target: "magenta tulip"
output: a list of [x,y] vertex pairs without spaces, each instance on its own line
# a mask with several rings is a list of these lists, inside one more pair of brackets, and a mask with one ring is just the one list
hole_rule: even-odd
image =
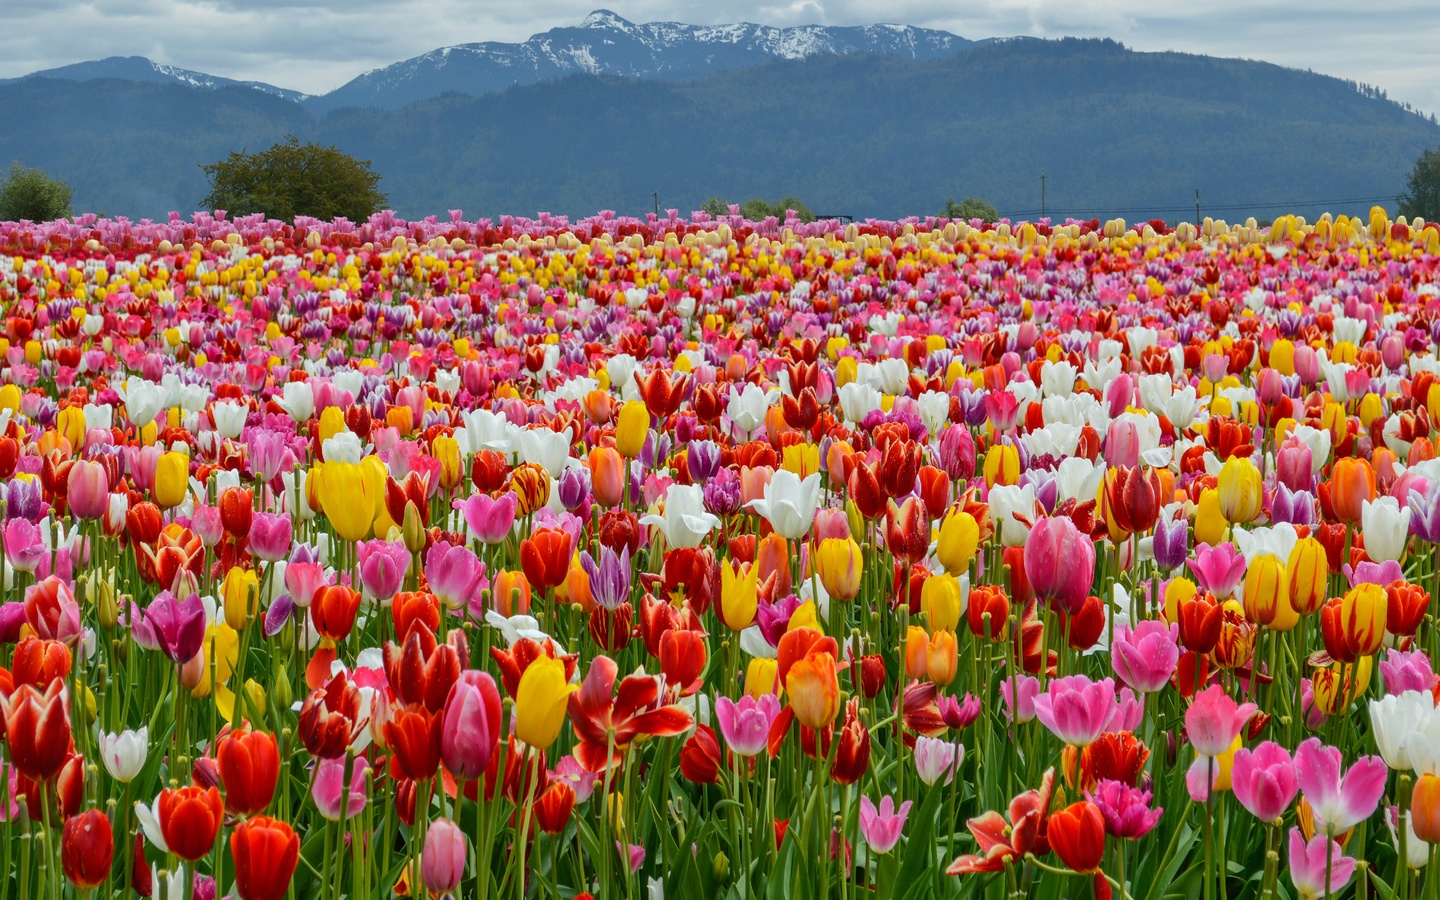
[[249,538],[249,546],[254,556],[272,563],[288,556],[291,548],[292,530],[292,523],[289,515],[256,511],[252,516]]
[[485,494],[477,494],[463,500],[453,502],[453,508],[460,510],[473,537],[485,544],[495,544],[504,540],[513,526],[517,508],[517,497],[512,490],[495,499]]
[[1133,628],[1126,625],[1116,625],[1114,641],[1111,646],[1112,667],[1119,679],[1134,690],[1143,693],[1159,692],[1167,685],[1177,666],[1180,652],[1178,644],[1179,628],[1174,624],[1167,626],[1157,620],[1145,620]]
[[715,720],[721,735],[732,752],[743,757],[754,757],[766,748],[770,727],[780,710],[779,700],[773,695],[767,694],[757,698],[746,695],[738,702],[725,697],[718,698],[715,703]]
[[402,542],[393,543],[377,539],[358,544],[357,549],[361,580],[366,592],[386,605],[400,589],[410,563],[410,553]]
[[1088,537],[1081,534],[1069,517],[1045,517],[1034,525],[1025,541],[1024,558],[1025,572],[1036,595],[1050,601],[1055,608],[1071,614],[1079,612],[1090,593],[1093,581],[1095,561],[1094,545]]

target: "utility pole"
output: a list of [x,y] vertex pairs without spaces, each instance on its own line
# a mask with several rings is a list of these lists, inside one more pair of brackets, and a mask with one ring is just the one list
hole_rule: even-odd
[[1200,191],[1197,187],[1195,190],[1195,199],[1196,215],[1195,224],[1198,229],[1201,225]]
[[1046,180],[1048,176],[1043,173],[1040,176],[1042,192],[1041,202],[1041,218],[1045,218],[1046,214]]
[[652,191],[652,196],[654,199],[654,207],[657,218],[659,213],[658,196],[658,191]]

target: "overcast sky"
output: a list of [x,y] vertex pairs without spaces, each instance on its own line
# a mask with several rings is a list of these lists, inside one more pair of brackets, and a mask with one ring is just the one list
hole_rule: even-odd
[[1264,60],[1379,85],[1392,97],[1440,115],[1440,4],[1435,0],[1178,0],[825,0],[702,2],[695,0],[268,0],[2,0],[0,6],[0,78],[100,57],[141,55],[160,62],[233,78],[254,79],[311,93],[333,90],[359,73],[450,44],[490,40],[519,41],[555,26],[575,24],[602,2],[632,22],[664,20],[703,24],[748,21],[778,26],[814,23],[848,25],[894,22],[947,30],[968,38],[1019,35],[1112,37],[1138,50],[1172,50]]

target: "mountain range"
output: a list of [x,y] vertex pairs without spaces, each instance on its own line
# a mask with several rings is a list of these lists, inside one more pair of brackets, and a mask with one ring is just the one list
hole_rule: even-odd
[[[239,149],[260,150],[288,134],[334,146],[372,163],[395,211],[411,218],[459,208],[469,217],[548,212],[581,216],[603,208],[636,215],[660,206],[688,213],[713,195],[730,201],[798,196],[818,213],[884,217],[939,213],[948,197],[981,196],[1011,216],[1033,218],[1041,214],[1041,173],[1046,173],[1046,214],[1189,220],[1198,188],[1202,214],[1233,220],[1295,212],[1364,213],[1374,202],[1392,201],[1421,151],[1440,145],[1440,126],[1361,84],[1254,61],[1129,50],[1114,41],[1065,39],[974,42],[920,29],[772,29],[734,25],[753,37],[724,44],[736,55],[710,54],[725,27],[637,26],[597,12],[579,29],[557,29],[514,49],[547,39],[552,62],[583,33],[633,35],[629,45],[591,43],[606,50],[572,73],[540,68],[539,56],[526,56],[525,83],[432,82],[438,59],[403,74],[391,66],[350,83],[357,95],[392,98],[323,104],[272,86],[227,82],[197,73],[130,64],[130,76],[87,78],[84,69],[0,83],[0,121],[24,124],[0,130],[0,163],[18,160],[70,181],[77,209],[145,218],[193,210],[208,190],[201,167]],[[498,49],[459,58],[495,60]],[[398,82],[416,99],[395,100]]]
[[260,82],[238,81],[152,62],[144,57],[115,57],[38,71],[22,77],[88,81],[110,78],[149,83],[172,83],[205,89],[241,86],[294,101],[319,114],[347,106],[394,109],[449,93],[475,96],[578,74],[649,78],[691,79],[781,59],[801,59],[823,55],[876,54],[912,59],[932,59],[951,54],[978,43],[943,31],[891,24],[853,27],[807,26],[779,28],[747,23],[698,27],[674,22],[633,23],[604,8],[588,15],[577,27],[557,27],[520,43],[482,42],[449,46],[366,72],[327,94],[309,95]]

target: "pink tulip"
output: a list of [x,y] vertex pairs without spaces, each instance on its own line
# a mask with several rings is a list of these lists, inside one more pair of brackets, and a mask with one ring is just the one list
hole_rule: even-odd
[[1157,620],[1144,620],[1134,628],[1124,625],[1117,626],[1114,641],[1111,646],[1112,668],[1123,683],[1143,694],[1162,690],[1168,683],[1178,663],[1179,655],[1179,627],[1174,624],[1167,626]]
[[428,827],[422,857],[422,876],[426,887],[431,893],[442,894],[455,890],[464,874],[466,858],[466,839],[464,834],[451,820],[442,818],[431,822]]
[[1024,558],[1025,572],[1036,595],[1050,601],[1055,608],[1073,614],[1082,608],[1091,590],[1094,575],[1095,553],[1093,541],[1080,533],[1070,517],[1043,517],[1031,529],[1025,541]]
[[410,554],[402,542],[390,543],[379,539],[360,543],[357,549],[362,584],[368,594],[386,605],[400,589],[410,564]]
[[490,675],[476,670],[465,670],[452,687],[444,705],[441,741],[441,755],[447,769],[457,778],[471,780],[479,778],[485,771],[496,749],[503,721],[500,696]]
[[290,517],[284,514],[261,512],[255,512],[252,516],[251,527],[249,533],[249,545],[252,552],[256,557],[273,563],[288,556],[291,548],[292,524]]
[[630,844],[626,845],[616,841],[616,847],[621,856],[628,859],[631,874],[638,872],[645,858],[646,853],[643,845]]
[[344,818],[349,819],[355,817],[364,809],[366,802],[366,773],[369,767],[368,761],[361,756],[352,760],[352,773],[348,791],[343,788],[345,763],[343,756],[318,760],[312,791],[312,796],[321,815],[332,821],[339,821],[342,817],[342,793],[346,794]]
[[1243,578],[1246,567],[1245,559],[1231,543],[1225,543],[1215,547],[1203,543],[1197,547],[1195,558],[1187,561],[1202,589],[1210,591],[1218,598],[1223,599],[1232,596]]
[[1214,684],[1196,695],[1185,716],[1188,737],[1197,754],[1207,757],[1217,757],[1228,750],[1241,730],[1259,708],[1253,703],[1238,704],[1226,694],[1219,684]]
[[1253,749],[1241,748],[1235,754],[1232,770],[1232,789],[1236,798],[1246,810],[1264,822],[1275,822],[1290,808],[1298,789],[1298,782],[1291,756],[1283,746],[1267,740]]
[[1292,438],[1285,441],[1277,455],[1276,461],[1278,482],[1293,491],[1311,491],[1314,486],[1313,456],[1310,447],[1302,441]]
[[1390,694],[1399,694],[1411,690],[1430,691],[1436,682],[1436,678],[1427,655],[1422,650],[1402,651],[1387,647],[1385,659],[1378,664],[1384,679],[1386,692]]
[[514,524],[518,499],[512,490],[495,499],[483,494],[477,494],[463,500],[454,501],[453,508],[461,511],[472,536],[483,543],[494,545],[504,540]]
[[1124,839],[1139,839],[1151,831],[1158,822],[1163,812],[1163,808],[1151,808],[1152,792],[1135,788],[1118,780],[1104,779],[1098,782],[1094,791],[1085,793],[1085,797],[1099,809],[1106,822],[1106,832],[1112,836]]
[[192,529],[199,538],[204,546],[208,548],[215,546],[225,535],[219,508],[214,506],[197,505],[192,513],[191,522]]
[[919,778],[925,785],[933,785],[944,775],[946,785],[953,781],[959,763],[963,758],[963,748],[960,744],[922,735],[916,737],[914,749],[914,761]]
[[1362,757],[1342,774],[1343,757],[1339,748],[1323,745],[1319,739],[1313,737],[1300,744],[1295,753],[1294,764],[1300,789],[1311,806],[1317,833],[1338,836],[1367,818],[1376,808],[1384,791],[1388,772],[1384,761],[1378,756]]
[[1116,702],[1111,716],[1105,727],[1105,731],[1116,732],[1134,731],[1141,723],[1144,713],[1144,694],[1137,697],[1129,687],[1123,687],[1116,693]]
[[896,809],[892,795],[883,797],[878,809],[867,796],[862,795],[860,803],[859,826],[862,836],[874,852],[881,854],[888,853],[899,841],[905,823],[912,805],[911,801],[905,801]]
[[1343,848],[1331,838],[1319,833],[1307,843],[1303,838],[1298,828],[1292,827],[1289,833],[1288,862],[1291,880],[1300,896],[1305,900],[1338,895],[1341,890],[1348,885],[1356,867],[1356,860],[1345,856]]
[[1118,418],[1111,421],[1107,430],[1104,445],[1104,459],[1110,466],[1133,468],[1139,464],[1139,432],[1135,423],[1127,419]]
[[1036,677],[1021,675],[1018,679],[1018,703],[1017,698],[1016,677],[1010,677],[1001,681],[999,690],[1007,715],[1013,722],[1024,723],[1033,719],[1036,714],[1035,706],[1040,684]]
[[1107,678],[1095,683],[1084,674],[1051,679],[1045,693],[1037,695],[1034,702],[1035,714],[1043,725],[1067,745],[1084,747],[1094,742],[1105,730],[1116,709],[1114,680]]
[[456,547],[445,541],[436,541],[425,556],[425,572],[431,590],[447,608],[454,610],[463,608],[477,601],[479,592],[488,585],[484,566],[472,551],[465,547]]
[[99,519],[104,514],[108,504],[109,480],[105,469],[100,463],[83,460],[74,463],[69,473],[66,496],[71,510],[76,517],[85,520]]
[[40,563],[49,557],[49,553],[44,548],[40,531],[38,526],[26,519],[20,518],[12,518],[4,525],[3,542],[6,559],[15,570],[30,573],[35,572]]
[[294,604],[302,608],[308,608],[316,591],[326,583],[323,565],[318,560],[315,553],[308,544],[300,544],[295,549],[288,561],[285,571],[285,586]]
[[737,702],[725,697],[718,698],[715,703],[715,719],[721,735],[732,752],[743,757],[754,757],[766,748],[770,728],[780,710],[779,700],[773,695],[767,694],[757,698],[747,695]]

